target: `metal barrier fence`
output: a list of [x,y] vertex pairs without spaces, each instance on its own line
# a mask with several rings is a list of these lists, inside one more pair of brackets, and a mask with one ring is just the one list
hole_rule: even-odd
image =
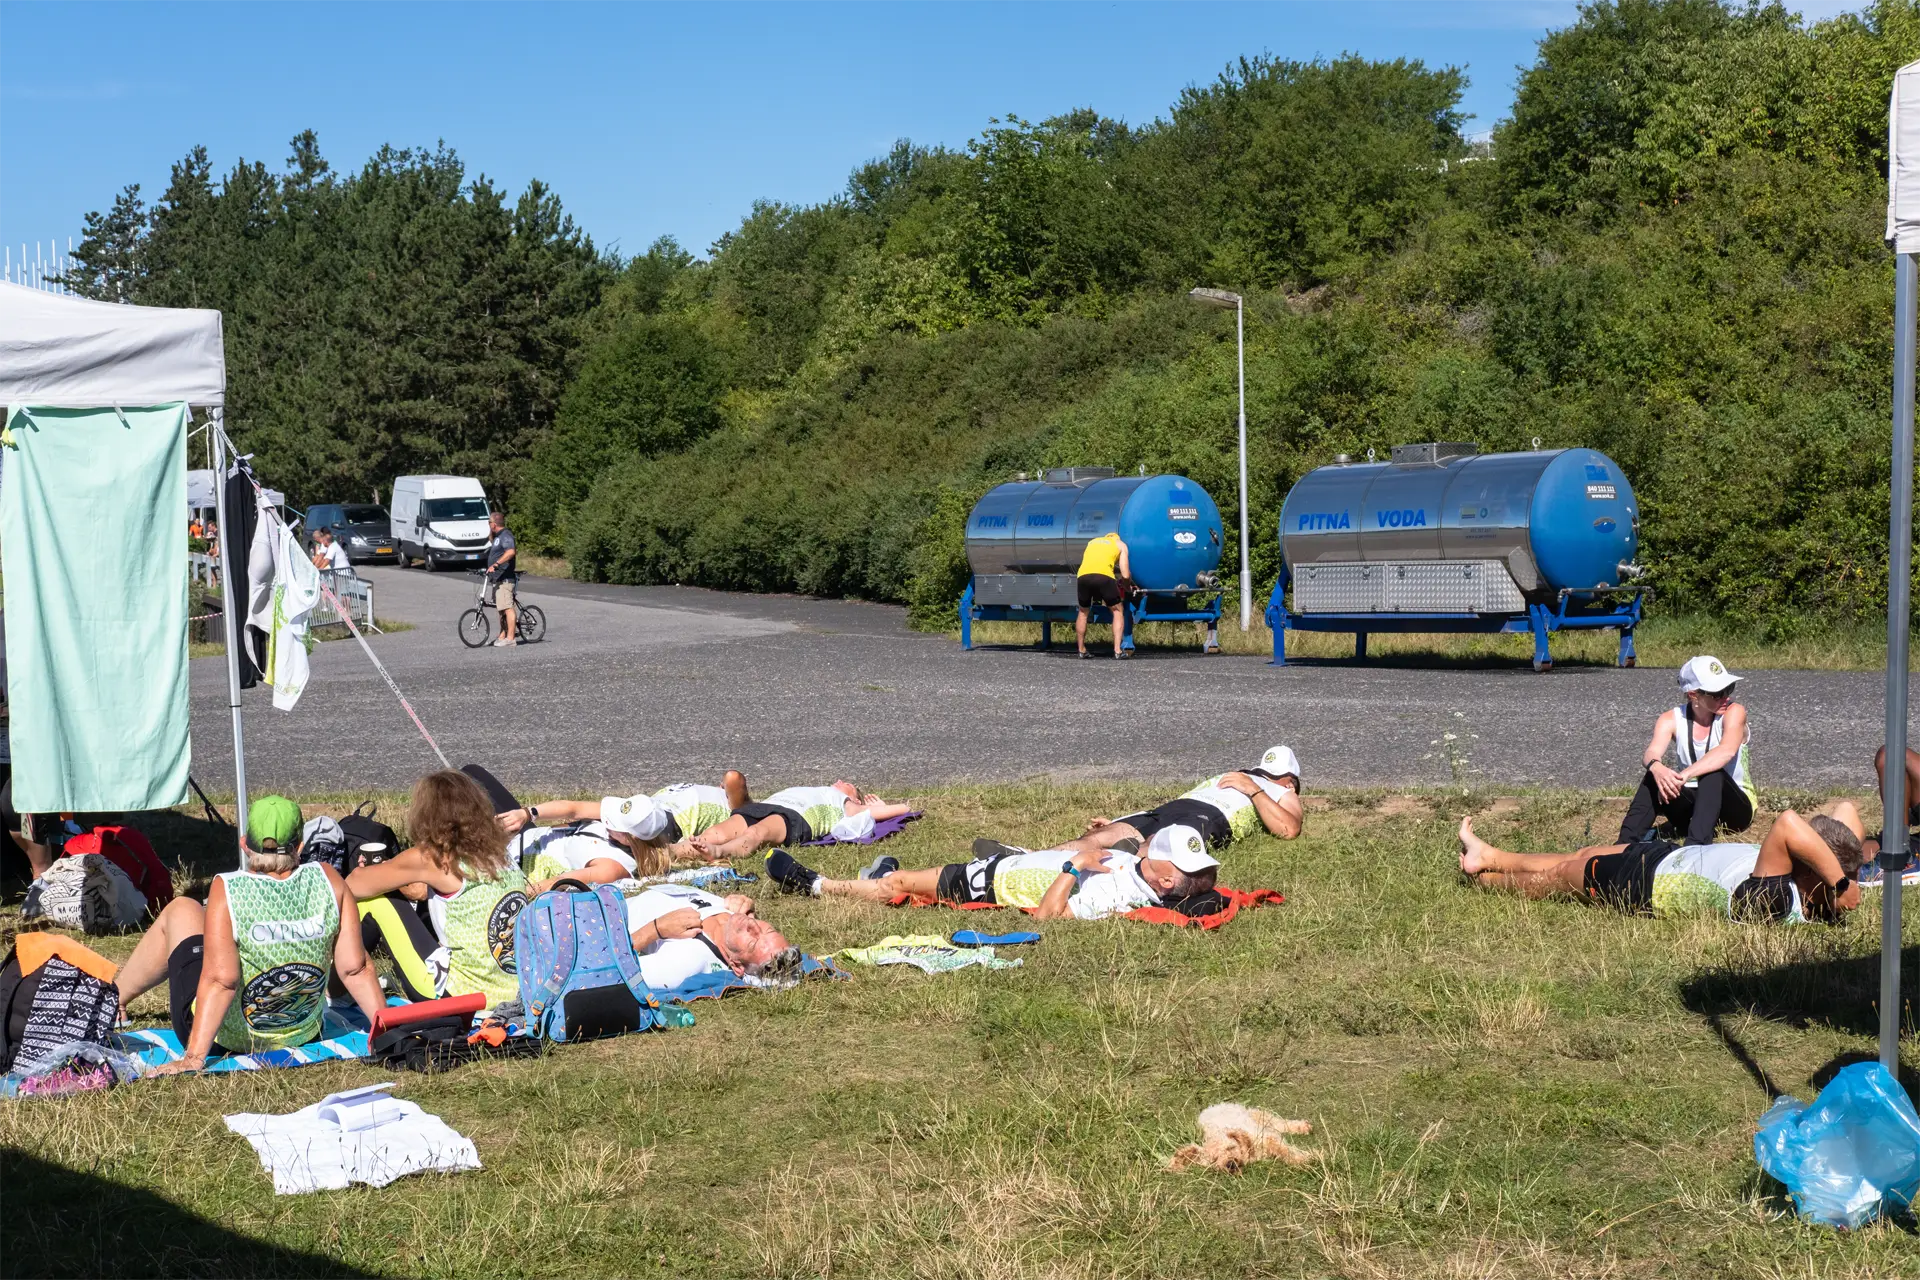
[[[353,574],[322,570],[322,579],[338,597],[357,625],[368,631],[379,632],[374,620],[374,591],[372,583]],[[218,586],[217,561],[206,553],[190,553],[189,559],[191,579],[212,588]],[[323,596],[310,615],[310,626],[345,623],[330,601]]]

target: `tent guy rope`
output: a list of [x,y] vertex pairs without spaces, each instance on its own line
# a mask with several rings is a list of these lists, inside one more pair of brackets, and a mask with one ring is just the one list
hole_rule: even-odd
[[[390,673],[375,653],[339,598],[330,587],[323,582],[320,589],[323,597],[334,607],[365,654],[444,768],[451,769],[451,764]],[[225,432],[224,426],[216,421],[213,425],[219,441],[236,465],[244,463],[248,455],[241,455]],[[257,495],[266,491],[248,467],[242,469]],[[237,602],[233,602],[228,612],[234,617],[235,626],[229,628],[230,637],[237,631]],[[224,493],[224,485],[219,485],[219,491]]]

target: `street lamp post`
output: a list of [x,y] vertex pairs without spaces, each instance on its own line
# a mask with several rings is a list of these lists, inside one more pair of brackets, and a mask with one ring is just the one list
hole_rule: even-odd
[[1240,629],[1244,632],[1250,629],[1252,595],[1249,553],[1247,446],[1244,356],[1244,300],[1240,294],[1213,288],[1194,288],[1187,296],[1200,305],[1222,309],[1233,309],[1236,313],[1238,389],[1239,513],[1240,569]]

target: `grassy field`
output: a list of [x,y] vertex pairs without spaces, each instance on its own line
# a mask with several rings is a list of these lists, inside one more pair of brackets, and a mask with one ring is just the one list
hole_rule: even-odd
[[[0,1104],[6,1199],[0,1263],[7,1275],[904,1276],[1670,1277],[1920,1276],[1920,1244],[1909,1221],[1846,1234],[1800,1225],[1751,1158],[1752,1125],[1775,1089],[1808,1098],[1838,1066],[1872,1052],[1879,911],[1870,904],[1846,928],[1758,928],[1713,921],[1666,922],[1482,894],[1458,883],[1451,831],[1464,809],[1481,813],[1484,833],[1523,849],[1568,846],[1611,831],[1623,800],[1558,792],[1505,799],[1348,792],[1312,796],[1307,835],[1292,844],[1259,837],[1232,851],[1228,883],[1281,889],[1287,903],[1246,914],[1214,936],[1124,921],[1047,924],[1019,970],[926,976],[899,968],[699,1006],[695,1028],[562,1048],[537,1061],[474,1064],[439,1078],[400,1074],[398,1090],[476,1140],[485,1171],[278,1199],[247,1144],[223,1129],[224,1112],[285,1112],[387,1073],[355,1065],[137,1084],[100,1096]],[[982,831],[1037,844],[1161,793],[1159,787],[1029,785],[928,793],[928,816],[886,846],[911,866],[955,859]],[[1203,1106],[1232,1099],[1312,1122],[1309,1166],[1257,1165],[1238,1176],[1164,1169]],[[816,952],[872,943],[887,934],[1026,924],[1005,914],[890,910],[780,896],[760,885],[761,910]],[[158,834],[173,849],[205,848],[202,824],[180,815]],[[1920,966],[1920,911],[1908,912],[1908,975]],[[844,874],[871,855],[848,849],[815,860]],[[149,995],[134,1014],[162,1021],[164,1005]],[[1908,1088],[1920,1064],[1909,1012]],[[122,957],[131,937],[100,943]]]
[[[1885,627],[1827,628],[1786,640],[1733,632],[1709,618],[1653,616],[1636,628],[1637,665],[1675,669],[1697,653],[1713,653],[1734,669],[1885,670]],[[1383,665],[1443,666],[1528,665],[1533,658],[1531,634],[1373,634],[1368,639],[1368,660]],[[1556,665],[1615,665],[1619,641],[1616,631],[1572,631],[1556,634],[1550,643]],[[1312,661],[1351,660],[1355,647],[1352,634],[1293,632],[1288,634],[1287,657]],[[1272,655],[1272,633],[1256,612],[1251,630],[1240,632],[1236,614],[1224,618],[1217,634],[1224,652]],[[1198,649],[1202,632],[1197,624],[1149,623],[1137,628],[1136,645],[1146,648]],[[975,644],[1035,644],[1040,637],[1037,624],[975,623]],[[1089,627],[1089,648],[1110,652],[1110,628]],[[1054,644],[1072,647],[1074,639],[1071,623],[1055,627]]]

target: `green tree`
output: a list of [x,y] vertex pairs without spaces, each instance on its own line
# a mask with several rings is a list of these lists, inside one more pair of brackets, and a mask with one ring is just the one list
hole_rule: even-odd
[[515,502],[529,531],[551,532],[555,540],[564,541],[568,515],[587,493],[596,478],[613,463],[688,446],[716,429],[721,423],[720,401],[727,388],[726,369],[711,345],[687,323],[670,316],[638,316],[598,343],[585,357],[560,406],[554,428],[534,449],[527,479]]

